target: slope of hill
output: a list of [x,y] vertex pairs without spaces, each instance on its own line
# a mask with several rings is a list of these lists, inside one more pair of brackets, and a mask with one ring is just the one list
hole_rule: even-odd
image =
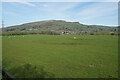
[[117,31],[117,26],[116,28],[114,27],[105,26],[97,25],[85,25],[78,22],[69,22],[62,20],[48,20],[46,21],[42,21],[27,23],[21,25],[17,25],[4,28],[3,31],[4,32],[17,31],[21,32],[19,31],[25,31],[29,32],[30,31],[35,31],[33,32],[38,31],[36,32],[45,31],[53,31],[63,33],[61,32],[67,33],[71,33],[71,34],[75,33],[86,32],[91,32],[106,31]]
[[88,28],[88,26],[81,24],[78,22],[68,22],[61,20],[50,20],[46,21],[42,21],[29,23],[28,23],[20,25],[12,26],[5,28],[4,31],[22,31],[37,30],[48,30],[46,29],[55,30],[62,30],[63,29],[64,30],[66,28]]

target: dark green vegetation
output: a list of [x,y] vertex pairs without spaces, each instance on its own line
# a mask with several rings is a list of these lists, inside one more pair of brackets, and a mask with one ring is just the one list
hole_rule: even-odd
[[[41,77],[45,77],[64,78],[111,78],[109,77],[117,78],[118,76],[118,38],[116,35],[110,36],[112,35],[84,35],[86,36],[80,35],[27,35],[21,36],[23,35],[17,36],[3,36],[3,44],[2,48],[3,52],[3,67],[14,76],[17,77],[23,77],[27,78],[32,77],[36,78]],[[76,39],[72,38],[76,37]]]
[[3,28],[3,35],[20,35],[24,34],[22,35],[27,34],[48,34],[53,35],[68,34],[75,34],[80,35],[84,34],[95,35],[93,34],[99,35],[104,34],[104,35],[108,34],[107,35],[111,33],[109,32],[114,32],[114,34],[117,34],[118,28],[116,27],[103,26],[99,25],[85,25],[78,22],[68,22],[61,20],[50,20],[46,21],[41,21],[28,23],[20,25],[12,26],[5,28]]

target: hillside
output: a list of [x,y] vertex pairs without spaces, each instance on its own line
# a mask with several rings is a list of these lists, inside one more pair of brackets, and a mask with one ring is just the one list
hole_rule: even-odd
[[78,22],[69,22],[62,20],[48,20],[46,21],[42,21],[27,23],[20,25],[10,26],[3,29],[3,32],[17,31],[21,32],[19,31],[28,31],[26,32],[35,31],[33,32],[37,31],[35,32],[44,31],[53,31],[61,33],[63,32],[65,33],[69,33],[73,34],[73,33],[77,34],[75,33],[86,32],[90,32],[105,31],[117,31],[117,28],[113,27],[115,28],[107,26],[95,25],[85,25]]
[[79,22],[68,22],[61,20],[50,20],[46,21],[41,21],[29,23],[23,24],[21,25],[11,26],[4,29],[6,31],[15,31],[13,30],[19,31],[23,31],[28,30],[26,31],[33,30],[45,30],[49,29],[52,30],[62,30],[63,29],[64,31],[64,28],[87,28],[88,26],[80,24]]

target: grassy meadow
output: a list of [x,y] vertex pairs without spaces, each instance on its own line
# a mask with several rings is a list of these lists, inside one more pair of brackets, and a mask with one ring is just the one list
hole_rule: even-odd
[[[104,35],[20,35],[16,36],[3,36],[2,41],[2,49],[3,67],[15,77],[18,78],[23,78],[21,77],[28,78],[32,77],[35,78],[43,77],[58,78],[111,78],[109,77],[117,78],[118,76],[118,36]],[[73,38],[76,37],[76,39]]]

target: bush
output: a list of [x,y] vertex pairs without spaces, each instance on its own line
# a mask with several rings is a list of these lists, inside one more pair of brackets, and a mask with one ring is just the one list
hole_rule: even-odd
[[47,31],[12,31],[4,32],[6,31],[2,32],[3,37],[4,36],[15,35],[22,35],[35,34],[41,34],[54,35],[60,35],[60,33],[59,32],[46,30]]

